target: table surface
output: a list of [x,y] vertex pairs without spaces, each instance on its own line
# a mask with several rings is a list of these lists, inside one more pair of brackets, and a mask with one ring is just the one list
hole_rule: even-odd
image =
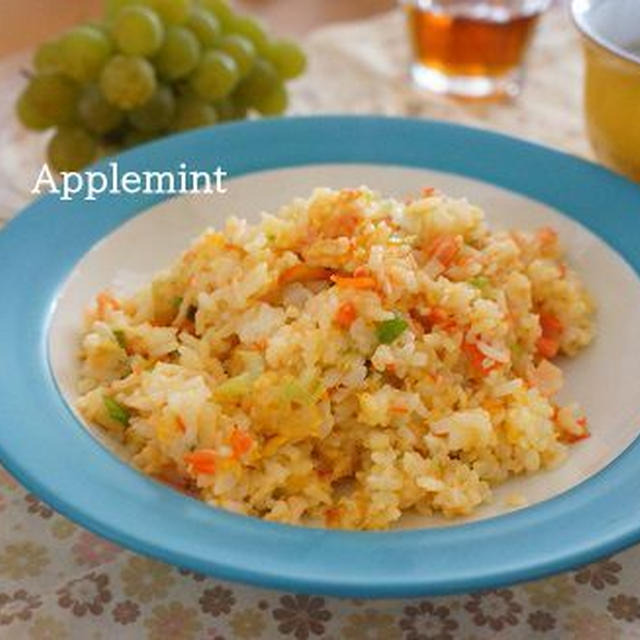
[[[0,467],[0,638],[41,640],[135,638],[186,640],[262,639],[428,640],[523,638],[598,640],[640,637],[640,546],[589,566],[540,581],[481,593],[428,599],[371,601],[302,596],[236,585],[188,572],[131,553],[98,537],[61,517],[21,487]],[[405,81],[407,51],[401,16],[395,12],[369,21],[330,27],[311,35],[306,41],[311,61],[308,75],[293,87],[292,110],[297,113],[351,112],[397,114],[438,117],[514,133],[586,156],[591,154],[583,134],[580,101],[581,66],[578,45],[563,13],[557,10],[545,18],[531,55],[529,76],[525,91],[517,102],[499,105],[460,104],[414,92]],[[30,198],[19,173],[40,161],[26,153],[25,134],[12,124],[0,147],[1,187],[9,186],[15,202]],[[10,88],[2,94],[8,104],[15,72],[10,71],[0,78]]]

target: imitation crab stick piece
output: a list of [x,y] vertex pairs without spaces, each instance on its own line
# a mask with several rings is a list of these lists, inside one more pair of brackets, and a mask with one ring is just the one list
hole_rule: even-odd
[[445,235],[443,236],[439,236],[432,240],[427,246],[426,251],[430,258],[438,260],[445,267],[450,265],[453,261],[460,248],[460,240],[456,237]]
[[[488,373],[500,365],[498,362],[492,362],[491,359],[481,352],[477,345],[469,342],[464,342],[462,348],[469,359],[471,364],[474,369],[484,374]],[[490,360],[491,364],[487,364],[485,363]]]
[[583,432],[576,434],[577,433],[564,432],[561,437],[561,441],[568,444],[572,444],[587,438],[591,436],[587,426],[587,421],[586,417],[581,417],[576,421],[579,426],[583,428]]
[[108,308],[110,307],[115,310],[120,309],[120,304],[116,298],[111,294],[107,291],[103,291],[97,295],[97,310],[99,318],[103,318]]
[[343,236],[352,236],[362,220],[362,214],[357,210],[346,211],[339,216],[329,221],[324,225],[323,234],[329,238],[333,238]]
[[195,473],[212,474],[216,472],[216,461],[217,455],[214,450],[207,449],[204,449],[185,454],[184,459],[185,463],[191,467]]
[[295,282],[305,282],[321,280],[328,280],[332,275],[333,271],[323,267],[317,267],[304,264],[297,264],[283,271],[280,276],[280,284],[287,284]]
[[550,397],[556,394],[561,388],[563,384],[563,375],[561,370],[546,359],[543,359],[534,370],[530,374],[530,381],[539,391],[544,396]]
[[254,440],[245,432],[239,429],[235,429],[232,433],[230,439],[231,446],[233,450],[233,455],[235,459],[239,458],[250,450]]
[[563,434],[561,438],[560,438],[563,443],[569,444],[573,444],[582,440],[589,438],[592,435],[587,431],[583,432],[585,433],[579,434]]
[[357,277],[339,276],[334,274],[330,278],[332,282],[341,288],[347,288],[363,290],[370,290],[377,289],[378,285],[374,277]]
[[417,313],[413,316],[415,320],[417,320],[426,331],[431,331],[434,327],[438,327],[446,331],[457,329],[457,323],[455,319],[451,317],[445,309],[441,307],[434,307],[429,310],[425,316]]
[[344,329],[348,329],[355,320],[357,316],[357,312],[353,303],[348,301],[340,305],[334,317],[335,323]]

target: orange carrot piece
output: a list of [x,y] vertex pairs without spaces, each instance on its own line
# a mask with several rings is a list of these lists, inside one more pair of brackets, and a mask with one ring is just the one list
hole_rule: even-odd
[[361,266],[356,267],[354,271],[353,272],[353,277],[366,277],[371,276],[371,272],[369,268],[363,265],[359,265]]
[[559,344],[558,340],[543,335],[537,340],[536,345],[539,354],[545,358],[550,359],[556,356],[559,350]]
[[347,330],[355,320],[357,316],[356,308],[352,302],[348,301],[340,305],[334,318],[335,323],[339,326]]
[[363,290],[376,290],[378,285],[376,280],[371,277],[346,277],[340,276],[333,274],[330,279],[340,288],[349,288]]
[[190,466],[195,473],[212,474],[216,472],[216,463],[217,455],[214,450],[206,449],[202,449],[200,450],[185,454],[184,459],[185,463]]
[[339,524],[340,518],[342,514],[342,509],[339,505],[335,507],[330,507],[325,510],[325,525],[329,527],[336,526]]
[[183,433],[187,432],[186,431],[186,426],[183,420],[180,416],[176,416],[176,419],[179,430]]
[[449,316],[447,312],[443,308],[439,307],[433,307],[429,312],[427,317],[429,321],[433,324],[446,324],[449,320]]
[[250,450],[254,440],[245,432],[239,429],[234,429],[231,435],[230,440],[234,458],[238,459],[239,458]]
[[316,267],[301,263],[291,267],[282,272],[280,276],[280,284],[288,284],[294,282],[307,282],[321,280],[328,280],[332,275],[333,271],[323,267]]
[[544,313],[540,313],[539,320],[543,336],[549,338],[556,338],[562,333],[564,328],[562,323],[554,314],[542,312]]
[[341,202],[349,202],[358,199],[362,194],[362,190],[357,188],[344,188],[340,190],[338,198]]
[[389,410],[394,413],[402,414],[406,414],[410,411],[409,410],[406,406],[396,405],[392,405]]
[[547,226],[540,228],[537,232],[537,238],[540,244],[546,245],[554,243],[557,239],[558,233],[552,228]]

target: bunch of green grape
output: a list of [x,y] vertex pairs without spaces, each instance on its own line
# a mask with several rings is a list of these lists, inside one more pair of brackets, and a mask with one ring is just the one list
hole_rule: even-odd
[[305,55],[295,42],[270,37],[259,22],[247,16],[237,14],[226,0],[107,0],[105,21],[77,26],[61,36],[40,46],[33,59],[34,70],[16,105],[18,117],[27,128],[39,131],[56,128],[47,150],[49,163],[58,171],[77,171],[98,158],[166,134],[246,117],[251,114],[274,116],[284,113],[288,105],[286,82],[302,74],[306,66]]

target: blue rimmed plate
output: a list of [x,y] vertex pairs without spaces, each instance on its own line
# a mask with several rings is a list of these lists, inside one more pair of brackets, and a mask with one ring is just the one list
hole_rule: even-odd
[[[120,171],[176,170],[183,161],[193,169],[212,170],[220,163],[230,174],[228,194],[167,200],[155,195],[104,195],[94,202],[60,202],[54,195],[40,199],[0,232],[0,415],[0,460],[22,483],[62,513],[94,531],[135,550],[204,573],[281,589],[359,596],[402,596],[465,591],[534,578],[591,560],[640,539],[640,515],[636,507],[640,486],[640,445],[635,441],[640,425],[640,361],[636,345],[640,314],[640,187],[576,158],[500,135],[434,122],[373,118],[333,117],[277,120],[226,125],[163,140],[119,156]],[[402,529],[379,533],[326,531],[273,524],[216,510],[172,491],[134,471],[108,450],[81,424],[70,407],[74,397],[75,352],[82,309],[95,292],[106,285],[131,288],[164,265],[207,225],[219,225],[230,214],[253,217],[317,186],[358,186],[362,183],[392,195],[403,195],[429,184],[482,205],[493,226],[533,227],[553,223],[567,244],[570,258],[598,301],[598,337],[594,345],[566,366],[566,397],[580,400],[591,418],[593,438],[575,447],[566,463],[555,470],[516,480],[497,492],[495,501],[461,524],[406,519]],[[504,499],[511,490],[525,494],[532,506],[508,513]]]

